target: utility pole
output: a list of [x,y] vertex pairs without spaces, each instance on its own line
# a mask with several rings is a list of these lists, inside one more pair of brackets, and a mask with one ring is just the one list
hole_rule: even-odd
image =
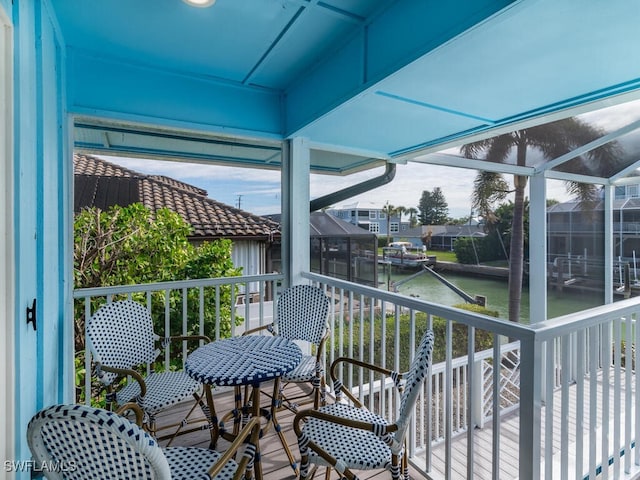
[[237,208],[240,209],[241,209],[241,200],[243,195],[237,195]]

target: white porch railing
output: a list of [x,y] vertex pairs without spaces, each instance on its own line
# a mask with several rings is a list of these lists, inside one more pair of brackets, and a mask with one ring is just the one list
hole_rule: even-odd
[[[331,312],[332,334],[328,363],[337,356],[344,355],[385,364],[391,368],[403,370],[403,351],[413,352],[419,337],[417,332],[430,327],[437,331],[431,379],[417,405],[408,446],[413,463],[431,478],[493,478],[547,479],[558,478],[633,478],[640,470],[640,450],[636,448],[636,440],[640,438],[640,397],[634,394],[640,373],[636,369],[636,345],[640,340],[640,329],[636,328],[640,299],[631,299],[554,319],[534,326],[521,325],[314,274],[306,274],[306,278],[323,287],[333,299]],[[369,404],[392,418],[398,402],[390,395],[366,395],[381,384],[370,383],[368,390],[358,383],[363,381],[356,372],[344,372],[343,383],[358,392]],[[455,359],[453,354],[460,341],[469,346],[488,335],[492,340],[492,348],[478,352],[466,347],[466,354]]]
[[[274,304],[272,300],[279,290],[283,277],[278,274],[257,275],[154,283],[150,284],[78,289],[73,292],[76,303],[76,316],[82,315],[87,319],[100,305],[114,300],[134,298],[146,304],[154,318],[162,318],[161,322],[155,322],[156,328],[155,333],[161,337],[192,334],[205,335],[214,340],[226,335],[239,335],[247,329],[270,323],[274,316]],[[91,396],[91,375],[86,375],[84,385],[85,400],[89,403]],[[85,372],[91,372],[92,357],[85,347],[84,364]],[[168,348],[164,358],[164,369],[171,368]],[[205,322],[207,308],[214,311],[213,318]],[[226,333],[220,329],[223,323],[228,324],[230,330]],[[186,360],[187,352],[185,344],[182,354],[182,363]],[[78,302],[82,302],[82,313],[78,312]],[[197,331],[193,331],[193,324],[197,325]],[[158,323],[163,325],[158,329]]]
[[[640,329],[635,328],[640,305],[640,299],[630,299],[529,327],[315,274],[304,275],[325,290],[333,300],[330,315],[332,333],[327,349],[327,364],[342,355],[383,364],[400,371],[405,370],[423,329],[433,327],[437,334],[431,377],[417,404],[408,445],[413,464],[431,478],[519,478],[523,479],[552,478],[630,478],[639,471],[640,455],[635,443],[640,436],[640,422],[635,412],[640,411],[640,397],[634,395],[637,381],[635,345],[640,341]],[[205,289],[219,290],[226,286],[259,285],[251,303],[233,299],[231,334],[240,334],[247,327],[271,322],[274,313],[271,293],[279,291],[280,275],[266,275],[77,290],[73,296],[83,302],[85,315],[91,314],[94,298],[110,299],[143,295],[150,309],[158,306],[151,300],[154,292],[176,292],[186,305],[189,290],[195,289],[200,300],[199,321],[203,330]],[[372,408],[393,419],[398,401],[383,384],[380,378],[365,377],[356,369],[343,372],[342,382],[357,393]],[[489,349],[466,348],[482,338],[490,343]],[[165,316],[168,328],[171,308],[167,302],[157,314]],[[183,306],[183,326],[189,324],[188,308]],[[204,333],[218,339],[219,328]],[[218,328],[221,310],[216,309]],[[84,387],[90,392],[89,380]]]

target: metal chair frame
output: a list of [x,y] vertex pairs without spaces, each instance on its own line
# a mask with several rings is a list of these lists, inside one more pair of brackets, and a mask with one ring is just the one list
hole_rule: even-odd
[[[408,462],[405,445],[405,435],[420,390],[429,373],[434,338],[432,330],[428,330],[423,337],[408,372],[403,374],[372,364],[344,357],[337,358],[331,365],[331,374],[336,395],[336,403],[324,406],[317,410],[309,409],[298,412],[294,419],[294,430],[297,436],[302,459],[300,480],[313,478],[318,465],[327,466],[327,479],[331,469],[336,470],[343,479],[358,480],[354,470],[388,469],[393,480],[409,479]],[[339,366],[344,363],[382,374],[393,379],[394,383],[400,394],[400,404],[396,420],[391,423],[370,411],[349,391],[343,388],[338,374]],[[351,403],[341,403],[343,393]]]
[[[137,403],[144,413],[143,426],[155,437],[160,433],[156,423],[156,415],[176,404],[191,397],[195,400],[193,405],[185,417],[179,421],[163,426],[162,432],[171,429],[171,433],[160,436],[160,440],[169,439],[169,445],[176,436],[207,428],[206,418],[192,422],[190,417],[198,407],[203,407],[202,386],[183,371],[144,372],[172,342],[210,342],[207,336],[172,336],[161,338],[154,333],[151,315],[145,306],[131,299],[109,303],[99,308],[87,321],[87,342],[95,363],[94,373],[107,389],[107,408],[119,412],[120,406],[133,402]],[[127,385],[123,387],[119,386],[122,379],[127,379]],[[191,422],[198,425],[185,429]],[[159,342],[161,348],[156,348]]]
[[[246,331],[244,335],[252,334],[265,330],[274,335],[279,335],[291,340],[308,342],[315,351],[312,355],[304,354],[299,367],[282,377],[279,398],[274,399],[279,408],[287,408],[295,413],[301,405],[313,403],[315,409],[326,403],[326,384],[324,364],[324,347],[329,335],[329,328],[327,322],[330,300],[323,290],[317,287],[309,285],[295,285],[284,290],[278,299],[276,307],[276,318],[273,323]],[[284,394],[287,386],[291,384],[311,384],[313,391],[293,396]],[[311,397],[307,402],[297,403],[297,401]]]
[[[254,460],[257,453],[260,425],[258,419],[252,419],[246,424],[237,438],[224,453],[193,447],[171,447],[163,449],[153,437],[137,424],[111,411],[78,404],[65,405],[61,404],[43,409],[32,418],[27,428],[27,440],[37,468],[50,480],[84,480],[90,478],[108,478],[112,480],[136,480],[140,479],[173,480],[205,479],[228,480],[250,479]],[[143,412],[137,404],[131,403],[123,406],[127,410],[134,410],[138,421],[142,420]],[[237,462],[232,458],[242,451],[242,458]]]

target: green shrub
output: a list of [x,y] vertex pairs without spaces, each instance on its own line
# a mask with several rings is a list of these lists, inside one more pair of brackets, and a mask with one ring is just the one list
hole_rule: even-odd
[[[398,329],[393,315],[387,315],[385,332],[383,332],[380,313],[378,311],[374,316],[373,332],[369,315],[365,314],[363,321],[355,317],[351,322],[354,334],[352,344],[353,356],[357,358],[362,347],[364,361],[380,365],[382,356],[383,334],[384,338],[385,367],[389,369],[395,369],[394,360],[396,345],[399,350],[400,363],[398,367],[399,371],[407,371],[413,354],[411,342],[411,320],[409,314],[403,314],[399,316],[400,324]],[[445,341],[447,320],[439,317],[433,317],[433,328],[435,339],[433,358],[433,364],[445,361],[446,347]],[[453,323],[452,339],[453,353],[453,359],[467,355],[467,326],[459,323]],[[475,352],[485,350],[493,346],[493,335],[487,331],[475,330]],[[417,312],[415,316],[415,345],[419,342],[427,328],[427,317],[425,313]],[[491,310],[481,306],[469,304],[460,304],[455,307],[469,311],[495,317],[499,317],[499,312]],[[349,337],[348,326],[345,324],[343,338],[344,350],[343,355],[347,355],[349,344]],[[339,356],[338,345],[334,345],[335,357]],[[373,334],[373,361],[371,357],[371,338]],[[360,340],[360,333],[361,329],[363,333],[363,342],[361,347]],[[333,347],[329,345],[328,350]]]
[[[231,277],[241,275],[241,269],[234,267],[231,257],[232,242],[228,240],[218,240],[195,246],[189,242],[191,227],[179,214],[164,208],[154,212],[139,203],[124,207],[114,206],[105,211],[96,208],[86,209],[76,215],[74,223],[74,288],[81,288],[140,284],[203,278]],[[229,337],[231,332],[232,291],[230,286],[204,288],[204,334],[213,337],[217,318],[220,318],[220,337]],[[161,291],[151,294],[154,329],[160,336],[182,335],[182,321],[183,303],[181,291],[171,291],[168,301],[170,331],[165,333],[165,312],[166,292]],[[199,334],[200,292],[196,289],[188,289],[187,298],[187,334]],[[74,308],[75,351],[81,352],[85,349],[84,326],[85,305],[82,300],[76,300]],[[76,384],[82,389],[84,362],[76,361]],[[95,311],[106,302],[106,297],[92,299],[91,311]],[[146,305],[146,293],[133,294],[132,299]],[[182,351],[181,345],[172,344],[172,353]],[[114,296],[113,301],[125,299],[126,295]],[[234,318],[238,325],[244,320],[238,316]],[[160,361],[155,367],[163,368]]]

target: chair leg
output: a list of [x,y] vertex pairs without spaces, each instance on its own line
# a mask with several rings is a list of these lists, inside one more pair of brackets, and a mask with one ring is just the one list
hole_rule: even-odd
[[312,381],[313,393],[314,402],[313,400],[314,408],[317,410],[321,404],[321,391],[322,387],[320,378],[316,377],[314,377]]
[[325,480],[330,480],[331,474],[331,467],[327,466],[325,470]]
[[310,466],[308,452],[308,446],[299,444],[299,450],[301,455],[300,470],[300,480],[310,480],[309,473],[309,468]]
[[320,406],[324,406],[328,403],[326,402],[327,388],[326,382],[324,377],[323,375],[321,379],[320,390]]
[[391,464],[390,468],[391,476],[392,480],[400,480],[401,476],[401,463],[400,458],[397,454],[392,454]]
[[185,431],[184,429],[190,422],[189,420],[196,409],[199,407],[205,417],[208,426],[209,420],[205,412],[204,406],[204,402],[200,395],[194,392],[193,395],[195,401],[187,414],[186,414],[173,433],[158,438],[158,440],[168,440],[164,448],[170,447],[173,441],[180,435],[185,434],[204,429],[204,425],[200,428],[191,428]]
[[148,431],[152,437],[156,438],[157,436],[157,428],[155,416],[151,415],[148,415],[147,422],[147,427]]
[[404,447],[402,451],[401,463],[402,471],[402,475],[403,480],[410,480],[409,471],[408,454],[408,450],[406,442],[406,438],[404,442]]
[[406,451],[403,455],[402,460],[402,469],[403,477],[402,475],[403,480],[410,480],[408,462]]

